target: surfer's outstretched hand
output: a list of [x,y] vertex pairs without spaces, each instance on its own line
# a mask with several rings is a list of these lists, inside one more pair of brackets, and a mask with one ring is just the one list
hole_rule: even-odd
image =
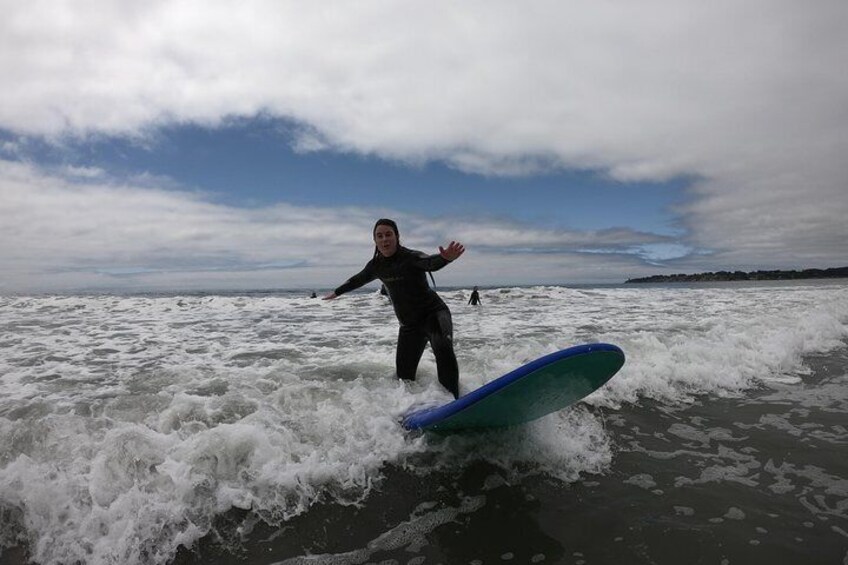
[[439,246],[439,252],[442,257],[448,261],[452,261],[458,258],[463,254],[465,250],[464,246],[460,243],[455,241],[451,241],[447,248]]
[[337,296],[335,293],[336,292],[332,292],[326,295],[327,296],[322,297],[322,300],[332,300],[338,297]]

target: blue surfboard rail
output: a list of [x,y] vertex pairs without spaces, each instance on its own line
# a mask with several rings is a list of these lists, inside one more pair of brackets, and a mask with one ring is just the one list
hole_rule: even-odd
[[410,430],[425,429],[435,425],[487,398],[524,377],[542,368],[562,360],[591,353],[608,352],[619,354],[623,364],[624,353],[620,348],[614,345],[605,343],[594,343],[574,346],[546,355],[517,368],[512,371],[445,405],[419,410],[405,416],[402,422],[403,427]]

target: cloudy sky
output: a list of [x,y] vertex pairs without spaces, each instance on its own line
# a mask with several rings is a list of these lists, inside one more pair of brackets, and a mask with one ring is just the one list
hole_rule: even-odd
[[627,278],[661,273],[845,266],[848,262],[848,7],[844,0],[782,1],[457,1],[396,2],[151,0],[144,2],[33,0],[0,0],[0,291],[332,288],[360,269],[372,252],[371,227],[378,216],[398,219],[403,244],[429,252],[455,238],[468,247],[465,257],[438,275],[440,285],[621,282]]

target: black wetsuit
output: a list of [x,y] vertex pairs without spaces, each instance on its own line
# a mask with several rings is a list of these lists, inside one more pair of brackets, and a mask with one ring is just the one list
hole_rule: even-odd
[[458,398],[458,367],[453,347],[453,331],[450,311],[443,301],[427,282],[427,272],[437,271],[450,262],[437,254],[432,256],[400,246],[392,257],[384,257],[378,253],[368,262],[363,270],[349,279],[334,291],[337,296],[355,289],[379,278],[387,290],[400,325],[396,358],[397,376],[405,380],[414,380],[418,365],[428,340],[435,355],[439,382]]
[[475,306],[481,303],[481,302],[478,291],[477,290],[473,290],[470,297],[468,304]]

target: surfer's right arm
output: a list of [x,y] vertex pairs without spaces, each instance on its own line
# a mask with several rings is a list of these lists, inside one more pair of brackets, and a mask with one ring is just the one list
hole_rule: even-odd
[[323,297],[324,300],[332,300],[343,294],[356,289],[376,279],[377,277],[372,261],[368,262],[363,270],[350,278],[344,283],[329,294]]

